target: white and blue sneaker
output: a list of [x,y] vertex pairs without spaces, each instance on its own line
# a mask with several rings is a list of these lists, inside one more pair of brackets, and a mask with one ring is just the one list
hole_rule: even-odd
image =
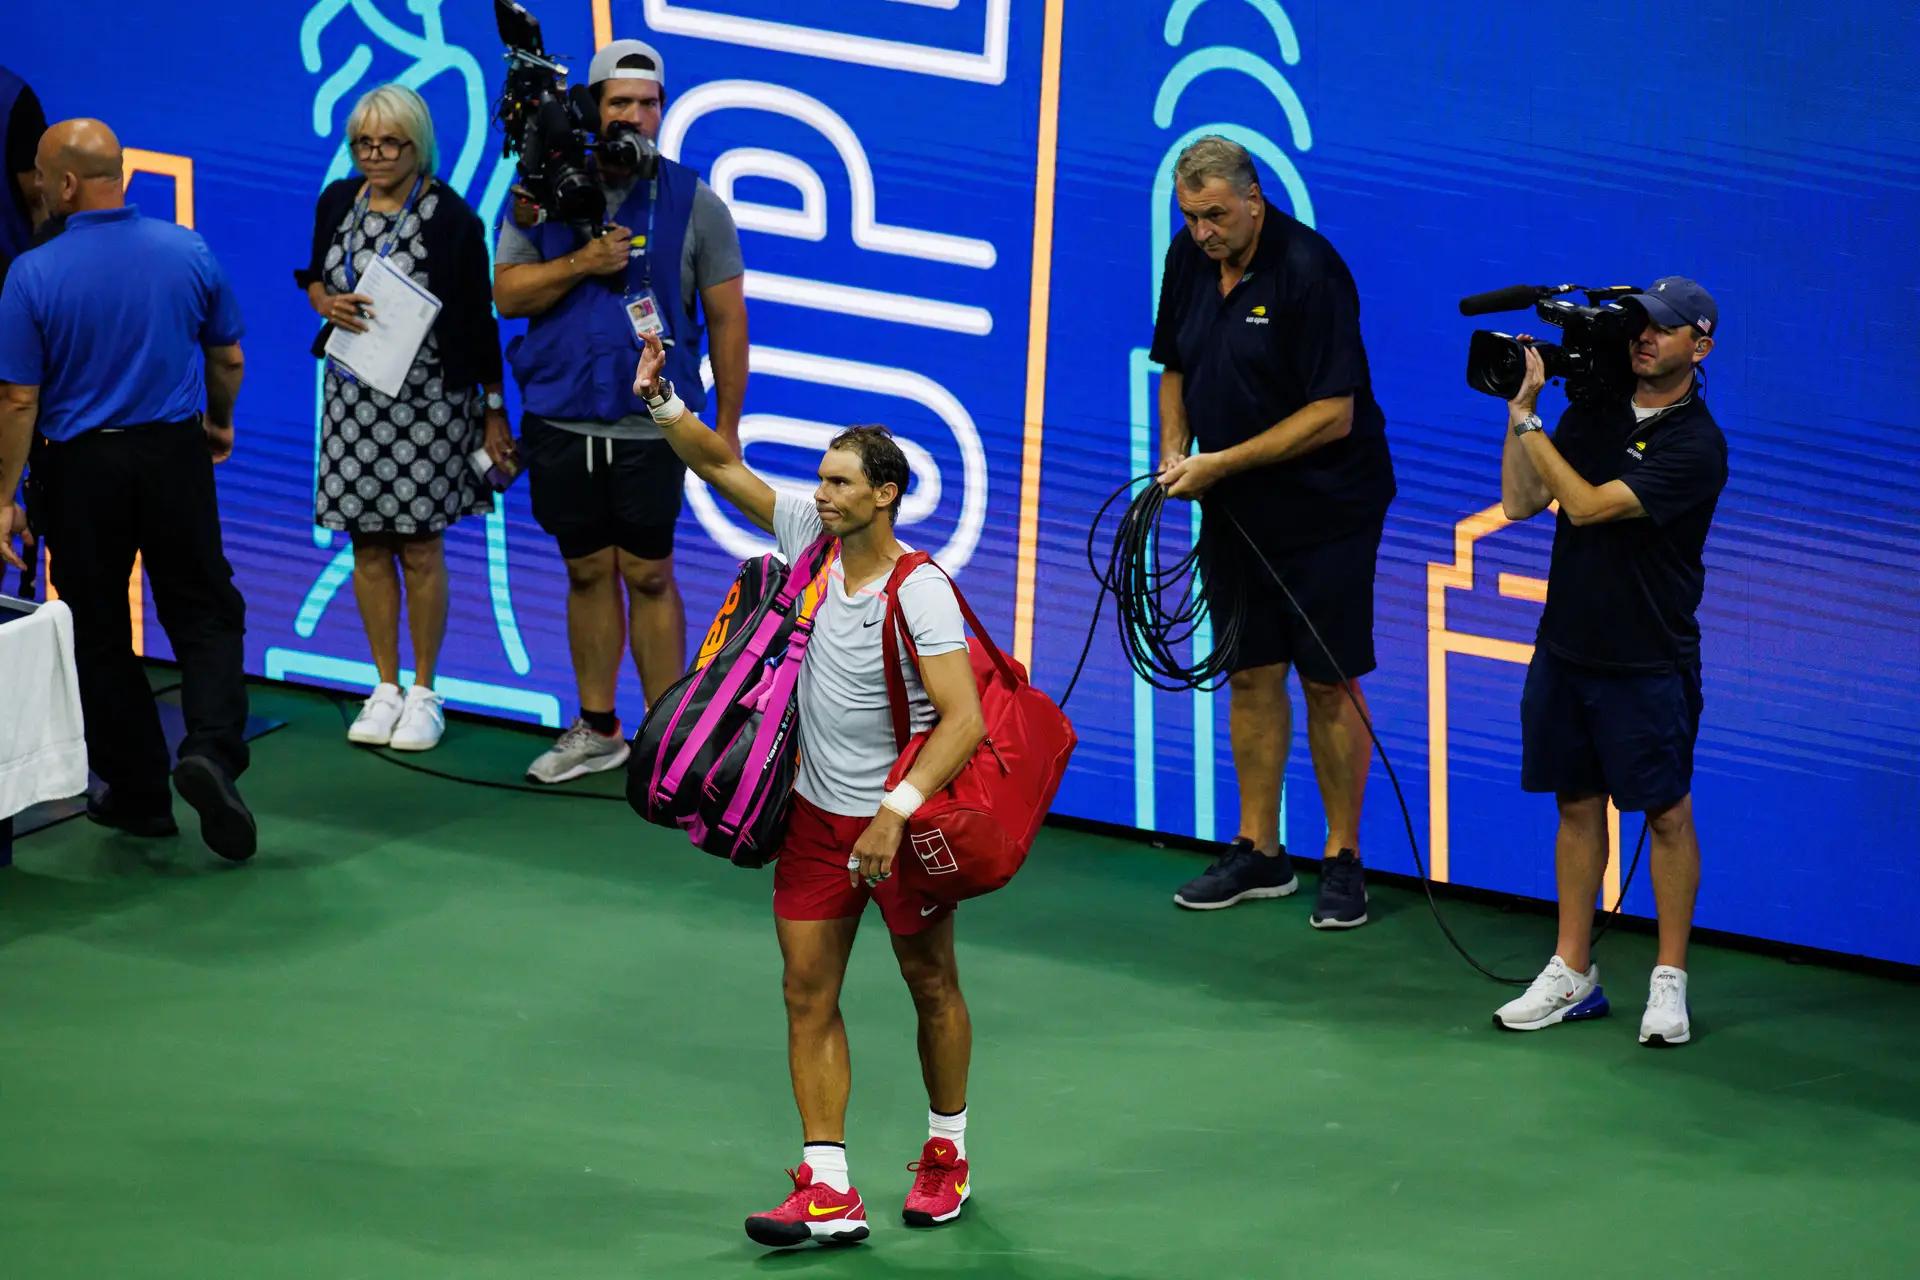
[[1556,955],[1522,995],[1499,1008],[1492,1017],[1496,1028],[1513,1031],[1536,1031],[1566,1021],[1586,1020],[1607,1016],[1610,1007],[1598,980],[1598,968],[1596,963],[1584,974],[1574,971]]
[[1690,1017],[1687,996],[1687,975],[1685,971],[1671,966],[1660,965],[1652,971],[1648,1002],[1640,1027],[1639,1042],[1650,1047],[1670,1047],[1687,1043],[1690,1039]]
[[1283,847],[1277,857],[1265,856],[1246,837],[1235,839],[1209,868],[1177,891],[1173,899],[1178,906],[1191,910],[1215,910],[1230,907],[1247,900],[1285,897],[1297,891],[1299,884]]

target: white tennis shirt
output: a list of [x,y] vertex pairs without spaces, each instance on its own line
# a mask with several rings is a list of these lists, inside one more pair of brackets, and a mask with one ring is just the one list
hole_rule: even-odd
[[[880,810],[886,776],[898,758],[885,683],[883,642],[886,575],[848,596],[843,563],[836,557],[797,684],[799,718],[799,761],[795,790],[826,813],[870,818]],[[967,648],[964,623],[951,584],[938,569],[923,564],[900,587],[900,602],[918,654],[925,659]],[[824,531],[811,499],[782,492],[775,497],[774,530],[781,555],[792,564]],[[899,655],[911,709],[911,732],[929,730],[938,718],[907,653]]]

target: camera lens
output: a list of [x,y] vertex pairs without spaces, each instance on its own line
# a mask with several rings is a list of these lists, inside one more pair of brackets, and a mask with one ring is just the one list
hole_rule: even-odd
[[1510,399],[1518,393],[1525,376],[1524,348],[1518,340],[1510,336],[1489,331],[1475,331],[1470,340],[1466,379],[1473,389],[1504,400]]

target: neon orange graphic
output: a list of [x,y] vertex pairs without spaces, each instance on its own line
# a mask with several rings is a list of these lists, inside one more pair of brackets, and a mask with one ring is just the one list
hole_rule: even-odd
[[[1535,649],[1531,644],[1448,630],[1446,619],[1447,590],[1474,590],[1474,548],[1480,539],[1503,530],[1511,524],[1498,504],[1463,518],[1454,528],[1454,562],[1427,564],[1427,593],[1429,696],[1430,875],[1437,883],[1450,880],[1450,825],[1448,755],[1448,658],[1452,653],[1528,665]],[[1608,801],[1609,858],[1603,899],[1608,910],[1617,908],[1620,894],[1619,811]],[[1504,598],[1545,603],[1548,583],[1539,579],[1503,572],[1497,576],[1497,593]]]

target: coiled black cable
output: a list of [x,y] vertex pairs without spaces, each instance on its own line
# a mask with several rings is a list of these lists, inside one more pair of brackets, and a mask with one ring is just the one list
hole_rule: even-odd
[[[1086,539],[1088,568],[1101,585],[1078,664],[1059,704],[1064,708],[1082,675],[1107,595],[1113,595],[1123,650],[1133,671],[1155,688],[1172,692],[1218,689],[1229,673],[1228,665],[1244,626],[1247,585],[1243,577],[1218,582],[1209,603],[1203,579],[1212,532],[1206,525],[1187,553],[1168,567],[1160,563],[1160,527],[1168,496],[1153,474],[1133,478],[1114,491],[1097,511]],[[1364,705],[1315,625],[1279,573],[1230,510],[1212,508],[1232,528],[1285,597],[1335,671],[1379,755],[1396,797],[1413,858],[1433,918],[1450,945],[1478,972],[1499,983],[1526,987],[1533,978],[1501,976],[1475,958],[1453,933],[1434,894],[1404,791]],[[1596,946],[1619,916],[1649,832],[1644,820],[1633,858],[1616,903],[1593,935]],[[1119,518],[1104,570],[1095,559],[1099,529],[1111,508],[1131,491],[1135,493]],[[1190,646],[1204,620],[1213,623],[1214,650],[1182,662],[1175,649]]]

